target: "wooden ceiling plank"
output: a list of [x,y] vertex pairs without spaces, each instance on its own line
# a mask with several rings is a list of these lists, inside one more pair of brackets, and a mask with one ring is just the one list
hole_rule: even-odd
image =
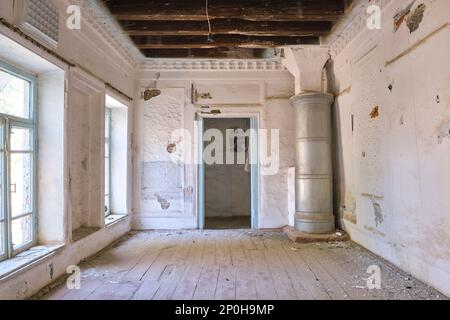
[[[221,1],[215,0],[210,0],[208,7],[209,15],[210,19],[239,19],[253,21],[336,21],[344,14],[346,7],[346,0],[292,0],[278,1],[272,0],[226,0]],[[126,20],[149,21],[179,21],[183,20],[192,21],[203,21],[207,20],[204,0],[172,0],[160,1],[136,0],[132,1],[124,0],[106,1],[113,15],[120,21]]]
[[139,49],[166,48],[201,48],[224,47],[238,47],[261,48],[268,48],[288,45],[311,44],[318,44],[318,37],[269,37],[253,36],[231,35],[215,35],[211,41],[207,41],[207,37],[203,36],[132,36],[131,38]]
[[[218,20],[212,22],[211,26],[213,34],[236,34],[252,36],[252,35],[263,36],[320,36],[325,35],[331,30],[332,22],[295,22],[297,21],[287,22],[259,21],[258,22],[241,20]],[[171,35],[208,35],[209,32],[207,22],[191,21],[173,21],[164,23],[149,21],[124,21],[122,24],[125,32],[132,36]]]

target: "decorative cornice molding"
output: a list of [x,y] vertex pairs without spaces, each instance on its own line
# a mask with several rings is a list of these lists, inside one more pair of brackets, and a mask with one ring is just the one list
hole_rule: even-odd
[[111,15],[107,9],[101,1],[93,0],[67,0],[72,5],[76,5],[80,6],[82,14],[82,19],[91,26],[94,30],[98,32],[107,43],[126,61],[133,67],[135,68],[139,65],[139,61],[143,59],[142,55],[128,36],[123,31],[118,23]]
[[188,71],[214,71],[218,70],[223,71],[276,71],[285,70],[285,69],[280,60],[276,59],[146,59],[140,63],[140,69],[145,70],[153,70],[157,71],[162,70],[179,71],[177,70]]
[[370,5],[378,5],[382,10],[393,0],[358,0],[354,2],[352,7],[346,16],[338,24],[335,28],[332,34],[322,39],[322,44],[330,46],[330,53],[333,57],[337,55],[354,39],[361,33],[366,26],[368,17],[367,8]]

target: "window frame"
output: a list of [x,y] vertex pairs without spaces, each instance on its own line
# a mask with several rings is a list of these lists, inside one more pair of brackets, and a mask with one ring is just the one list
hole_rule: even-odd
[[[108,199],[108,203],[105,201],[104,205],[107,206],[107,211],[105,211],[104,216],[105,218],[112,214],[111,207],[112,198],[111,195],[111,188],[112,184],[111,177],[112,169],[111,171],[112,158],[111,160],[112,136],[111,138],[112,130],[112,108],[106,107],[105,105],[105,129],[108,124],[108,135],[106,138],[106,128],[104,131],[105,152],[104,157],[104,164],[106,167],[106,162],[108,162],[108,187],[106,182],[106,176],[105,177],[104,181],[105,185],[105,189],[104,196],[105,200]],[[106,192],[106,186],[108,189],[108,195]],[[107,151],[106,153],[106,145],[108,145]],[[106,174],[106,169],[104,173]]]
[[[5,249],[4,253],[0,255],[0,261],[7,260],[36,245],[38,236],[37,189],[37,167],[38,149],[37,104],[37,77],[8,64],[0,61],[0,71],[4,72],[29,83],[29,110],[28,119],[2,113],[0,113],[0,122],[3,128],[1,139],[2,151],[3,155],[0,160],[2,166],[1,170],[3,171],[2,177],[3,193],[0,195],[3,199],[0,210],[3,210],[4,235],[0,241],[2,241]],[[11,174],[10,170],[11,166],[11,154],[21,154],[31,154],[32,186],[31,195],[32,199],[31,203],[32,207],[32,212],[28,213],[24,213],[16,217],[12,217],[11,197]],[[31,225],[32,229],[30,241],[14,249],[12,241],[12,234],[11,227],[13,221],[27,216],[31,216]],[[14,151],[10,150],[10,134],[13,127],[20,128],[27,128],[32,131],[31,146],[31,150],[27,151]]]

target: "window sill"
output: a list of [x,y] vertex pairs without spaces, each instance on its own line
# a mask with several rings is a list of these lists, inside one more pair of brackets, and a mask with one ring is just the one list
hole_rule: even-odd
[[0,283],[8,280],[16,275],[29,269],[35,265],[54,255],[58,249],[64,247],[63,243],[62,245],[52,245],[46,246],[42,245],[33,247],[27,250],[22,252],[16,256],[10,259],[5,260],[0,263]]
[[105,218],[105,226],[108,227],[109,227],[119,222],[120,221],[124,220],[127,216],[126,214],[111,214],[106,217]]

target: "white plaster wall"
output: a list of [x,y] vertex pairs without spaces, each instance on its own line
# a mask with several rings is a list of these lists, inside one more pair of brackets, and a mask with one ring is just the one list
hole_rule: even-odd
[[[182,190],[183,198],[175,207],[177,212],[171,212],[170,207],[164,211],[156,199],[150,199],[151,206],[142,191],[145,186],[141,178],[150,180],[156,177],[155,183],[163,187],[173,184],[173,176],[166,177],[143,174],[143,163],[154,158],[152,161],[167,161],[168,157],[167,146],[170,142],[170,132],[180,124],[187,130],[194,142],[194,126],[195,112],[202,110],[199,105],[193,105],[191,101],[191,86],[193,82],[210,83],[234,83],[232,94],[245,97],[250,94],[254,96],[255,92],[248,93],[242,84],[260,83],[262,98],[262,104],[248,105],[212,105],[210,109],[221,109],[222,116],[229,114],[236,116],[242,115],[246,117],[250,115],[258,116],[260,120],[260,128],[269,128],[280,129],[280,170],[275,176],[264,176],[260,178],[260,201],[259,228],[278,228],[289,224],[289,201],[293,202],[290,189],[288,168],[294,165],[293,144],[293,110],[288,100],[294,93],[294,78],[285,70],[261,70],[257,71],[241,70],[220,71],[216,70],[147,70],[143,68],[138,75],[138,90],[135,95],[136,100],[135,127],[135,152],[134,181],[133,228],[140,229],[197,228],[197,182],[197,165],[182,165],[171,172],[182,181],[175,186],[177,190]],[[161,95],[146,102],[141,98],[142,90],[154,84],[159,72],[159,78],[157,85],[162,91]]]
[[[393,17],[398,9],[404,8],[411,1],[391,1],[382,11],[382,30],[372,30],[365,29],[338,54],[334,56],[331,71],[334,77],[336,99],[335,112],[338,157],[337,168],[339,198],[337,205],[345,228],[354,240],[415,276],[450,296],[450,202],[448,182],[450,178],[450,65],[447,60],[450,49],[450,3],[446,0],[423,0],[414,4],[412,11],[420,4],[426,5],[424,16],[417,30],[411,33],[404,21],[397,31],[393,32]],[[379,116],[371,119],[370,114],[375,106],[379,106]],[[352,131],[352,114],[355,129]]]
[[64,93],[65,75],[63,70],[42,74],[38,78],[39,87],[38,104],[39,123],[38,128],[39,152],[38,161],[38,206],[39,228],[38,235],[40,243],[62,243],[66,239],[65,224],[66,218],[64,214],[53,214],[56,212],[64,213],[66,196],[64,190],[65,177],[63,173],[65,164],[64,159],[64,107]]

